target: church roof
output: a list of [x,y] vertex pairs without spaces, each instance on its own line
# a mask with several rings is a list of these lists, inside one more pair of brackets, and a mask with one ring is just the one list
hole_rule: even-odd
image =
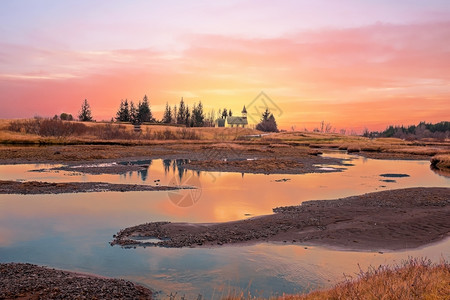
[[245,107],[245,104],[242,111],[242,113],[247,113],[247,111]]
[[231,116],[229,117],[227,117],[227,122],[228,124],[239,125],[247,125],[248,123],[247,118],[243,117]]

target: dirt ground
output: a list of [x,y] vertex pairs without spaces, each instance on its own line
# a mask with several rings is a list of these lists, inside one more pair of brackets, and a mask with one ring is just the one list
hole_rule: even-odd
[[[234,244],[265,242],[274,242],[305,245],[310,244],[354,250],[382,251],[414,248],[439,241],[449,236],[450,230],[450,188],[411,188],[378,192],[334,200],[305,201],[299,206],[275,208],[272,215],[261,216],[240,221],[208,224],[172,223],[166,222],[148,223],[124,229],[114,236],[113,245],[130,246],[197,247],[207,247]],[[159,243],[146,243],[133,240],[137,237],[151,237],[161,239]]]

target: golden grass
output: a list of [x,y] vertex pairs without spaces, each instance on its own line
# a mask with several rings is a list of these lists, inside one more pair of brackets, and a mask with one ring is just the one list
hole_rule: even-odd
[[252,144],[255,148],[265,144],[269,149],[258,149],[262,151],[271,151],[275,148],[302,147],[308,147],[316,149],[329,148],[344,150],[350,152],[373,152],[391,155],[398,158],[406,157],[411,158],[425,157],[440,154],[450,154],[450,141],[411,142],[395,138],[383,138],[371,139],[359,136],[351,136],[332,133],[302,132],[280,132],[261,136],[262,132],[249,128],[214,128],[210,127],[188,128],[158,124],[141,124],[142,134],[134,134],[134,125],[123,123],[91,122],[78,123],[74,121],[75,125],[83,125],[87,130],[61,137],[48,136],[44,137],[36,134],[26,134],[23,129],[19,132],[8,130],[10,124],[19,121],[28,121],[26,120],[8,120],[2,119],[0,123],[0,144],[43,144],[47,145],[56,144],[93,144],[142,145],[179,143],[180,138],[185,143],[193,142],[206,144],[217,143],[229,143],[245,145]]
[[[312,292],[306,295],[286,295],[272,299],[283,300],[311,300],[340,299],[396,299],[400,300],[419,299],[449,299],[450,291],[450,266],[448,262],[444,261],[437,264],[432,264],[430,260],[410,258],[400,265],[390,266],[381,266],[377,268],[370,267],[366,272],[361,271],[356,278],[347,277],[344,282],[338,284],[333,288],[329,290]],[[224,298],[228,300],[243,299],[256,299],[243,293],[240,295]]]
[[[122,133],[122,137],[108,137],[107,140],[128,144],[144,144],[151,143],[147,137],[151,135],[152,145],[155,141],[174,140],[178,139],[182,134],[192,136],[196,136],[195,140],[210,141],[233,141],[238,139],[243,136],[259,134],[260,132],[256,130],[248,128],[215,128],[209,127],[189,128],[159,124],[145,124],[141,125],[142,135],[134,134],[134,127],[132,124],[120,123],[86,122],[81,123],[90,129],[86,133],[72,135],[61,137],[54,137],[52,136],[44,137],[34,134],[26,133],[22,130],[19,132],[9,130],[9,125],[13,122],[22,122],[29,121],[32,119],[22,119],[12,120],[0,119],[0,143],[7,144],[7,143],[30,144],[79,144],[96,142],[100,143],[104,143],[105,138],[100,137],[102,131],[109,130],[110,132],[116,130],[120,133]],[[169,138],[174,135],[178,138]],[[120,141],[121,139],[126,141]]]

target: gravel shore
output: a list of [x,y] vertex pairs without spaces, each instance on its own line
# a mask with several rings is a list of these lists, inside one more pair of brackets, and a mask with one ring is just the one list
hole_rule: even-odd
[[[111,244],[125,247],[146,246],[181,247],[207,247],[234,244],[265,242],[272,242],[321,245],[353,250],[378,251],[414,248],[439,241],[449,236],[450,228],[450,188],[410,188],[372,193],[334,200],[321,200],[304,202],[298,206],[275,208],[272,215],[261,216],[239,221],[222,223],[200,224],[160,222],[149,223],[127,228],[115,235]],[[159,238],[159,242],[145,242],[138,240],[144,238]]]
[[4,264],[0,264],[0,299],[152,299],[152,291],[147,288],[140,286],[129,281],[118,279],[111,279],[90,275],[52,269],[29,264],[19,263],[8,263]]

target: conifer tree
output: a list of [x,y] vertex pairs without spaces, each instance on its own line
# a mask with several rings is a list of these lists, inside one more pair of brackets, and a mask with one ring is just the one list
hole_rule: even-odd
[[186,108],[184,103],[183,96],[180,101],[180,102],[177,114],[177,124],[186,124]]
[[171,109],[167,101],[166,104],[165,111],[163,117],[162,122],[168,124],[172,122],[172,114]]
[[121,100],[121,103],[119,109],[116,114],[116,120],[122,122],[130,122],[130,111],[128,101],[126,98],[125,100]]
[[78,116],[79,120],[84,122],[87,121],[92,121],[92,115],[90,106],[87,100],[88,99],[85,99],[81,107],[81,109]]
[[175,104],[172,111],[172,123],[176,124],[177,122],[177,107]]
[[263,112],[262,117],[260,123],[257,124],[256,129],[261,131],[268,132],[278,132],[277,124],[274,117],[266,107],[266,110]]
[[134,124],[136,124],[140,123],[139,120],[138,115],[138,111],[136,107],[133,102],[134,101],[130,101],[130,110],[129,121]]
[[139,122],[139,123],[148,122],[153,122],[154,120],[151,110],[149,101],[147,95],[144,95],[143,100],[142,102],[139,102],[138,109],[137,118]]

